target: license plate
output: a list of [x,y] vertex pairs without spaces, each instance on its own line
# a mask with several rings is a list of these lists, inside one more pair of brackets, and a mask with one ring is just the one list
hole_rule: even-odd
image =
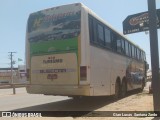
[[52,79],[57,79],[58,77],[58,75],[56,74],[48,74],[47,77],[47,79],[54,80]]

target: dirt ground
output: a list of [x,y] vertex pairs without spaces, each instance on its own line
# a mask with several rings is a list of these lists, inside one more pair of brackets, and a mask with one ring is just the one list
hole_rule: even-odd
[[[153,111],[153,98],[152,94],[148,94],[148,90],[145,89],[142,93],[135,94],[119,100],[105,106],[99,109],[97,109],[92,116],[96,113],[96,111],[149,111]],[[102,113],[102,114],[98,114],[98,115],[96,114],[96,116],[99,116],[98,118],[96,117],[90,117],[76,118],[78,120],[82,120],[80,119],[85,120],[138,120],[136,119],[141,120],[151,120],[155,117],[100,117],[104,115],[103,114],[103,112]],[[160,120],[160,118],[158,119],[159,120]],[[105,112],[104,113],[105,115]]]

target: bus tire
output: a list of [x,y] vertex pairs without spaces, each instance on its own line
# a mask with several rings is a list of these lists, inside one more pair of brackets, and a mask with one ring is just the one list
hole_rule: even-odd
[[145,79],[143,78],[142,82],[142,86],[140,90],[140,92],[143,92],[143,90],[145,86]]
[[121,96],[123,99],[126,95],[127,91],[127,84],[125,80],[122,81],[121,90]]
[[116,100],[120,98],[120,89],[121,91],[120,86],[120,80],[116,80],[115,89],[114,99]]

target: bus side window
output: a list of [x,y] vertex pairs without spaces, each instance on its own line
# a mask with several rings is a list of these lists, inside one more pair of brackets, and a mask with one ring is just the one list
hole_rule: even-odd
[[117,52],[120,53],[121,53],[121,39],[117,39]]
[[144,51],[144,59],[146,62],[146,55]]
[[97,33],[98,31],[98,40],[100,45],[103,46],[104,46],[104,30],[102,25],[98,24],[97,30],[98,28]]
[[129,44],[129,56],[132,57],[132,47],[130,43]]
[[137,49],[137,59],[140,60],[140,51],[141,50]]
[[117,38],[116,34],[112,32],[111,37],[112,38],[111,41],[112,50],[115,51],[117,51]]
[[105,45],[107,48],[111,48],[111,39],[110,30],[106,28],[105,29]]
[[145,61],[146,59],[145,52],[142,51],[142,60]]
[[121,40],[121,49],[123,54],[125,54],[125,42],[122,38]]
[[94,41],[97,45],[98,44],[97,33],[97,22],[94,18],[93,20],[93,35]]
[[93,20],[90,16],[89,19],[89,32],[90,38],[90,42],[94,42],[94,37],[93,34],[94,36],[93,31]]
[[135,57],[134,51],[135,53],[134,48],[134,47],[135,46],[131,45],[132,49],[132,58],[136,58]]
[[141,50],[140,53],[140,60],[143,61],[143,55]]
[[138,48],[134,47],[134,54],[136,55],[134,55],[137,60],[137,49]]
[[131,55],[129,54],[130,50],[129,52],[129,46],[128,41],[125,41],[125,52],[127,56]]
[[144,61],[143,50],[141,53],[141,57],[142,61]]

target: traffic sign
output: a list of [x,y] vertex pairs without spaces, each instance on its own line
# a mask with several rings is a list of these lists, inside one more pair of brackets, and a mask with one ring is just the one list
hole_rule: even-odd
[[[127,34],[139,32],[145,31],[149,30],[149,16],[148,11],[146,12],[144,12],[128,16],[123,22],[123,34]],[[160,9],[157,9],[156,13],[157,17],[156,15],[157,19],[156,17],[157,21],[157,29],[160,28]]]

